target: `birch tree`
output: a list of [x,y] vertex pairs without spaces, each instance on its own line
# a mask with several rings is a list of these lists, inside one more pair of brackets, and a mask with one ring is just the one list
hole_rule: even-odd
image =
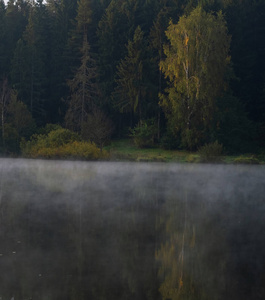
[[215,15],[211,13],[206,13],[200,6],[193,10],[189,16],[184,16],[180,18],[178,24],[170,23],[166,33],[170,44],[164,46],[164,52],[167,58],[159,64],[165,76],[170,81],[164,95],[160,95],[160,103],[164,110],[168,119],[169,123],[175,135],[180,137],[182,146],[191,149],[197,147],[203,139],[205,132],[211,125],[212,118],[216,105],[216,99],[222,92],[225,88],[225,73],[230,60],[229,55],[230,37],[228,36],[226,23],[221,12]]

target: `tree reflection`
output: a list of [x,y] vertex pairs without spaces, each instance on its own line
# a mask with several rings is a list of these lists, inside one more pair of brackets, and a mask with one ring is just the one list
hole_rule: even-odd
[[185,191],[182,197],[171,196],[167,201],[166,206],[166,213],[160,224],[164,229],[164,239],[156,253],[156,259],[159,265],[159,275],[161,282],[159,289],[161,295],[164,300],[170,299],[174,300],[183,299],[221,299],[225,293],[226,275],[226,243],[220,226],[216,226],[216,221],[213,216],[208,215],[208,209],[206,201],[202,199],[193,199],[194,196],[187,191]]

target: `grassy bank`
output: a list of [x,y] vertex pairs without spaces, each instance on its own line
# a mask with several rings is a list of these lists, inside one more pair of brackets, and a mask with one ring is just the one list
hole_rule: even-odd
[[[141,149],[135,146],[132,140],[128,139],[118,140],[112,141],[110,145],[105,148],[109,153],[111,161],[122,161],[155,162],[167,162],[190,163],[197,163],[201,162],[201,158],[198,152],[193,152],[182,150],[167,150],[160,148],[151,148]],[[219,162],[225,163],[236,164],[265,164],[265,155],[254,155],[249,153],[247,154],[242,154],[238,155],[230,156],[225,155],[219,158]]]

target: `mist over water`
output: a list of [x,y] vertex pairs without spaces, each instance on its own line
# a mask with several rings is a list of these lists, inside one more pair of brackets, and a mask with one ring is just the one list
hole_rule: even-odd
[[264,166],[236,166],[187,164],[141,163],[76,162],[0,159],[0,299],[56,299],[60,300],[105,299],[136,299],[140,300],[171,299],[219,299],[265,299],[265,170]]

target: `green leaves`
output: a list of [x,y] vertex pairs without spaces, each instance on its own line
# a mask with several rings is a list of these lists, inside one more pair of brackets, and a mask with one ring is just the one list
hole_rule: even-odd
[[[167,115],[167,118],[173,120],[176,135],[182,135],[182,145],[191,149],[197,147],[203,136],[204,131],[210,126],[213,113],[216,105],[215,100],[225,88],[225,84],[224,77],[229,61],[228,53],[229,49],[230,38],[227,34],[226,23],[221,12],[216,15],[210,13],[206,13],[200,6],[193,10],[189,16],[184,16],[180,18],[178,24],[170,23],[166,33],[169,43],[164,48],[164,52],[167,58],[159,64],[165,76],[169,81],[169,88],[166,90],[167,96],[163,98],[161,103]],[[197,140],[195,136],[201,136]],[[192,132],[193,138],[190,138]]]

